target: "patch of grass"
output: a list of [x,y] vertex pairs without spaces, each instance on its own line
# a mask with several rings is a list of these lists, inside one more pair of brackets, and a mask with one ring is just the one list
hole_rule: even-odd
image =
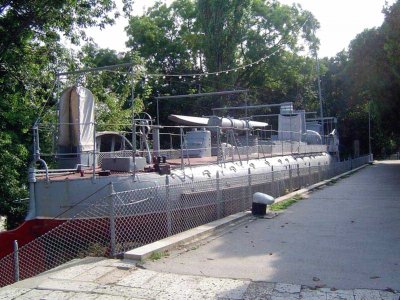
[[287,209],[289,207],[303,198],[301,195],[296,195],[291,198],[273,204],[269,207],[271,211],[279,211]]
[[84,258],[88,256],[91,257],[105,257],[107,253],[107,246],[102,245],[99,243],[92,243],[86,246],[88,247],[85,249],[80,251],[77,255],[77,257],[82,258]]
[[155,261],[160,259],[164,257],[168,257],[169,255],[168,251],[160,252],[156,252],[158,251],[154,252],[149,256],[149,258],[150,260]]

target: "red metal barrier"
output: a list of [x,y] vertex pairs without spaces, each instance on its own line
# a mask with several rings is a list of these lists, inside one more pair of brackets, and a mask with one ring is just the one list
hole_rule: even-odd
[[44,234],[49,231],[66,221],[58,219],[34,219],[32,220],[26,221],[14,230],[0,232],[0,259],[13,252],[13,241],[17,239],[19,247],[21,247]]

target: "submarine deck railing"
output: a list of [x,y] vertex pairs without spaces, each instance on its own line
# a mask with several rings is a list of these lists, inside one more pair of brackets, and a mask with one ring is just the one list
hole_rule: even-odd
[[[114,131],[126,138],[117,144],[114,139],[111,145],[105,145],[115,151],[104,151],[104,143],[93,143],[93,149],[84,151],[80,153],[57,153],[57,130],[60,125],[65,125],[73,123],[52,124],[39,124],[38,129],[34,134],[38,135],[36,139],[39,143],[39,132],[40,130],[47,140],[52,140],[51,147],[40,153],[41,158],[61,160],[70,156],[85,154],[92,158],[88,165],[81,166],[92,170],[92,176],[96,177],[96,166],[101,165],[102,157],[115,157],[150,156],[165,156],[169,159],[181,159],[179,166],[182,170],[187,165],[191,165],[192,151],[205,151],[209,149],[200,147],[192,148],[188,147],[185,137],[188,131],[201,128],[219,134],[213,134],[210,158],[215,158],[203,162],[207,164],[213,163],[220,164],[230,161],[241,161],[257,158],[266,158],[275,156],[309,154],[327,152],[327,145],[319,144],[307,144],[304,140],[304,135],[296,131],[277,131],[270,128],[264,129],[258,128],[253,130],[245,129],[238,129],[227,127],[223,128],[216,126],[155,126],[159,129],[160,143],[163,147],[157,149],[145,150],[144,140],[150,140],[152,126],[141,124],[136,125],[137,130],[135,134],[136,138],[132,140],[132,131]],[[64,170],[60,169],[49,169],[50,175],[74,172],[75,169]],[[125,126],[125,129],[129,124],[112,124],[108,126]],[[140,146],[135,151],[132,143]],[[37,169],[35,171],[38,175],[44,171]],[[93,135],[97,139],[95,129]],[[96,129],[96,124],[90,123]],[[36,149],[40,149],[40,145],[38,144]],[[321,139],[328,140],[328,138]]]
[[212,221],[250,208],[253,192],[263,192],[276,197],[345,172],[369,162],[369,155],[354,159],[317,166],[293,164],[284,170],[274,170],[273,166],[265,167],[265,171],[255,174],[250,167],[248,174],[234,178],[225,178],[218,173],[213,179],[177,184],[171,184],[167,175],[165,185],[119,192],[115,192],[112,184],[107,185],[84,199],[79,199],[73,207],[68,208],[73,217],[65,218],[62,214],[56,219],[46,219],[47,225],[54,229],[24,245],[21,241],[17,241],[20,247],[0,260],[0,269],[3,273],[0,277],[0,287],[37,275],[79,257],[94,256],[118,257],[123,252]]

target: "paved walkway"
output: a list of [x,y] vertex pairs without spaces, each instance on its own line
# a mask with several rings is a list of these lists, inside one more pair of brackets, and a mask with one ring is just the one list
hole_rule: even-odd
[[400,299],[400,276],[400,164],[385,163],[368,167],[351,176],[312,194],[309,199],[299,202],[274,219],[258,219],[204,241],[200,245],[172,252],[169,256],[154,262],[146,262],[138,267],[135,261],[98,258],[88,258],[76,260],[38,276],[0,289],[0,299],[301,299],[349,299],[353,300],[370,299]]
[[182,275],[157,272],[136,267],[134,261],[110,259],[88,258],[71,262],[37,277],[25,280],[7,287],[0,289],[0,300],[19,299],[96,299],[100,300],[113,299],[169,299],[173,300],[188,299],[245,299],[251,300],[255,299],[292,300],[296,299],[325,300],[363,300],[372,299],[399,300],[400,294],[389,291],[384,291],[363,289],[347,290],[339,290],[331,288],[311,288],[294,284],[260,282],[241,279],[219,278],[189,275]]
[[386,162],[369,166],[350,176],[310,194],[309,198],[299,202],[274,219],[259,219],[229,232],[211,241],[195,250],[182,253],[171,253],[170,257],[154,263],[147,263],[146,268],[158,271],[183,274],[233,278],[248,278],[252,280],[274,282],[283,282],[309,286],[322,285],[342,289],[366,288],[371,289],[390,289],[400,290],[400,161],[393,163]]

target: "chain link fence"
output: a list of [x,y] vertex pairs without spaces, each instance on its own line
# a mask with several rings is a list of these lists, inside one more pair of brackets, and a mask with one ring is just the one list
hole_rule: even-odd
[[261,192],[277,197],[350,170],[369,162],[369,156],[354,159],[327,165],[311,166],[290,165],[281,171],[275,171],[271,168],[266,168],[264,173],[252,174],[250,167],[247,175],[231,178],[220,178],[218,173],[215,179],[171,185],[166,179],[166,185],[120,192],[114,192],[112,184],[105,187],[109,189],[108,196],[99,199],[95,194],[86,200],[87,209],[76,214],[74,218],[66,220],[56,220],[60,224],[55,228],[0,260],[0,286],[8,285],[20,280],[31,277],[60,265],[78,257],[93,256],[115,256],[126,251],[241,211],[247,210],[251,207],[252,193]]

